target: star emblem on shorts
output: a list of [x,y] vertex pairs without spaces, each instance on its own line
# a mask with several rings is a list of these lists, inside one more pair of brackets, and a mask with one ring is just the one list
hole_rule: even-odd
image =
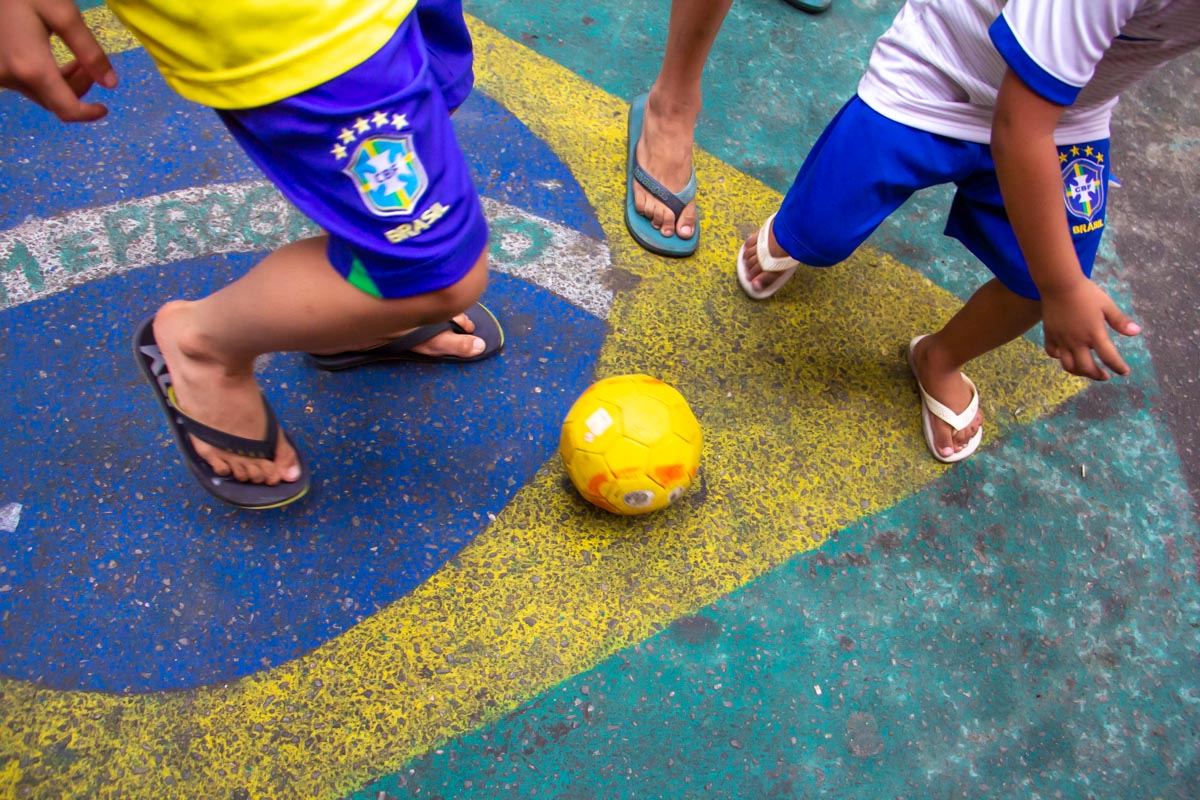
[[337,135],[336,139],[329,152],[339,161],[343,160],[348,157],[350,147],[359,139],[360,135],[368,133],[373,128],[377,130],[389,126],[399,131],[403,130],[409,126],[406,114],[393,113],[380,110],[376,110],[367,115],[358,118],[349,126],[342,128]]

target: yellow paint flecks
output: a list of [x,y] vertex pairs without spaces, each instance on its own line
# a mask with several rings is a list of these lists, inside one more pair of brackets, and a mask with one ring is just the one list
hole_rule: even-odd
[[[706,431],[701,477],[681,505],[649,517],[621,518],[592,509],[565,487],[560,465],[551,461],[478,539],[417,590],[304,658],[223,686],[137,697],[53,691],[0,679],[0,778],[36,797],[76,796],[138,798],[230,796],[241,787],[254,797],[336,798],[438,744],[516,708],[520,703],[749,581],[856,520],[895,504],[945,471],[926,453],[919,428],[917,398],[900,351],[911,335],[935,328],[958,307],[955,299],[891,258],[866,249],[835,270],[802,272],[774,300],[758,304],[743,297],[732,274],[734,249],[778,203],[779,195],[702,151],[696,153],[705,237],[697,256],[680,262],[651,256],[628,239],[623,221],[626,104],[473,19],[479,87],[499,100],[554,149],[575,175],[596,208],[621,279],[598,376],[632,372],[655,374],[684,392]],[[982,360],[973,376],[982,389],[990,440],[1047,412],[1079,389],[1024,340]]]
[[[140,44],[106,6],[99,6],[83,12],[85,21],[106,53],[117,53],[139,48]],[[58,62],[63,63],[73,58],[65,44],[57,37],[53,37],[51,41],[52,49]]]

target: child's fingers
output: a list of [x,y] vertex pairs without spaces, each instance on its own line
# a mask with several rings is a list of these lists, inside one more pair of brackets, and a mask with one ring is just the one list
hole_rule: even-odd
[[62,66],[61,71],[62,76],[77,97],[82,98],[95,83],[92,77],[76,60]]
[[43,12],[43,19],[48,28],[59,36],[75,56],[77,61],[95,82],[110,89],[115,88],[117,84],[116,73],[103,49],[87,26],[77,8],[68,3]]
[[1106,308],[1104,312],[1107,324],[1114,330],[1126,336],[1133,336],[1141,333],[1141,326],[1123,312],[1114,304],[1110,308]]
[[0,50],[0,85],[17,91],[53,113],[62,121],[89,121],[103,117],[107,111],[102,105],[82,102],[55,61],[45,37],[45,29],[37,19],[15,19],[8,30],[4,31],[6,43]]
[[1075,369],[1075,364],[1073,355],[1070,350],[1055,348],[1055,352],[1052,357],[1058,360],[1065,371],[1071,374],[1076,374]]
[[52,112],[63,122],[85,122],[98,120],[107,114],[107,109],[104,105],[82,101],[71,84],[56,70],[33,84],[25,94]]
[[1130,371],[1129,368],[1122,358],[1117,348],[1109,338],[1105,336],[1102,341],[1096,343],[1094,349],[1096,354],[1103,363],[1119,375],[1128,375]]
[[1095,361],[1090,348],[1083,346],[1069,350],[1063,349],[1060,354],[1060,360],[1065,370],[1071,374],[1101,382],[1108,380],[1109,376]]

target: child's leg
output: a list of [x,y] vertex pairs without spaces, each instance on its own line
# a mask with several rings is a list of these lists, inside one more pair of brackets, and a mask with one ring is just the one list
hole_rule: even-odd
[[[993,279],[980,288],[941,330],[922,339],[913,350],[913,364],[918,379],[927,392],[956,413],[960,413],[970,404],[972,393],[959,370],[968,362],[1022,335],[1040,320],[1040,303],[1020,296],[1006,288],[999,280]],[[935,448],[944,456],[950,456],[962,449],[982,426],[982,416],[977,414],[975,421],[957,433],[946,423],[935,417],[931,418],[934,434]]]
[[[345,245],[330,255],[348,280],[348,261],[360,253],[376,267],[381,259],[413,264],[440,262],[443,271],[487,235],[470,176],[458,147],[448,114],[467,98],[473,83],[471,40],[459,0],[424,0],[383,48],[349,72],[294,97],[259,108],[217,112],[249,157],[295,206]],[[411,348],[413,352],[433,356],[472,357],[486,349],[486,341],[471,334],[475,324],[463,313],[453,317],[459,328],[442,331]],[[388,286],[372,287],[366,291],[393,297],[400,280]],[[443,235],[446,228],[463,230],[464,239],[458,243]],[[430,236],[442,243],[430,249],[423,244]],[[407,227],[414,231],[386,238]]]
[[[814,143],[778,211],[769,234],[768,251],[774,257],[789,256],[802,264],[819,267],[831,266],[848,258],[873,231],[918,189],[953,181],[973,168],[981,147],[920,131],[884,117],[856,96],[846,103]],[[743,245],[738,272],[744,289],[754,299],[764,299],[782,285],[792,273],[763,271],[756,253],[757,231]]]
[[[155,316],[154,337],[164,358],[181,412],[224,434],[261,440],[267,420],[252,369],[259,354],[281,351],[343,352],[377,344],[416,326],[443,322],[468,309],[480,296],[486,281],[486,220],[449,120],[449,114],[426,55],[433,55],[411,15],[384,47],[349,72],[305,92],[265,106],[218,112],[239,144],[288,199],[331,235],[290,244],[271,254],[241,279],[201,301],[169,303]],[[191,437],[192,448],[220,475],[270,485],[299,478],[298,457],[282,436],[272,460],[234,453]],[[425,344],[425,352],[458,354],[479,349],[480,339],[448,333]]]
[[[960,240],[997,277],[979,290],[940,332],[921,340],[914,349],[913,360],[917,377],[930,395],[957,413],[970,403],[971,393],[958,370],[967,362],[1022,335],[1041,319],[1041,302],[1005,209],[990,152],[985,150],[974,172],[960,179],[946,226],[946,234]],[[1109,152],[1107,139],[1059,146],[1064,180],[1063,194],[1071,223],[1071,236],[1083,275],[1090,276],[1103,229]],[[954,435],[942,420],[931,418],[935,448],[945,456],[961,450],[983,421],[978,415],[974,424]]]
[[[227,433],[254,439],[262,437],[266,418],[253,370],[255,357],[269,352],[326,350],[341,351],[380,341],[406,329],[447,319],[468,308],[480,297],[486,283],[486,255],[481,255],[473,268],[457,283],[434,292],[397,299],[378,299],[354,287],[333,269],[326,256],[326,239],[322,237],[293,243],[275,251],[240,279],[202,300],[168,302],[155,316],[154,333],[170,373],[180,409],[198,421]],[[193,446],[219,475],[233,475],[238,480],[272,485],[299,477],[296,454],[282,436],[273,462],[234,455],[192,438]]]
[[[692,175],[692,150],[695,125],[702,105],[701,78],[708,54],[733,0],[672,0],[666,48],[660,71],[649,93],[640,141],[637,145],[637,162],[651,175],[673,192],[682,191]],[[689,203],[676,222],[673,212],[638,183],[634,182],[635,205],[639,214],[651,220],[664,236],[678,235],[682,239],[689,239],[694,235],[697,217],[695,201]]]

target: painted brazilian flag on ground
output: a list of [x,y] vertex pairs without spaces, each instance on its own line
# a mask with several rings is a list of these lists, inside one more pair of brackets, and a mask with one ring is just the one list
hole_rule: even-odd
[[[264,251],[314,231],[247,163],[209,114],[172,97],[146,58],[99,9],[95,10],[126,88],[140,97],[85,134],[45,119],[11,93],[0,94],[0,115],[23,126],[0,143],[7,203],[0,210],[0,381],[6,432],[0,441],[0,796],[331,798],[411,791],[417,775],[449,796],[499,797],[518,778],[495,767],[493,741],[522,752],[518,773],[551,764],[568,777],[580,764],[539,755],[556,736],[575,735],[589,753],[625,747],[614,733],[648,693],[663,706],[645,717],[664,756],[660,771],[645,767],[643,795],[677,785],[673,796],[764,796],[817,790],[816,771],[759,770],[836,716],[836,740],[865,765],[906,737],[929,745],[914,720],[923,709],[942,722],[982,712],[963,685],[1013,695],[1003,655],[1052,670],[1054,625],[1015,634],[1006,620],[925,662],[917,642],[956,636],[962,597],[993,609],[1033,578],[1052,605],[1057,567],[1031,565],[1026,576],[987,572],[1003,551],[1004,516],[989,529],[969,498],[982,493],[1009,510],[1024,504],[1019,453],[1060,434],[1046,416],[1080,390],[1024,340],[978,364],[999,466],[985,481],[968,466],[950,475],[926,455],[901,345],[957,308],[958,300],[894,258],[866,249],[834,273],[806,276],[776,303],[750,304],[735,285],[731,254],[779,193],[699,151],[705,238],[699,255],[681,262],[647,256],[623,231],[625,103],[474,20],[479,90],[455,117],[491,220],[493,279],[485,299],[506,325],[510,344],[499,358],[462,368],[408,365],[328,375],[287,354],[261,364],[260,381],[315,470],[312,497],[278,512],[251,515],[212,505],[190,482],[127,353],[134,323],[168,297],[201,297],[242,272]],[[647,371],[680,388],[707,433],[701,480],[679,506],[645,519],[609,516],[585,504],[568,489],[554,452],[558,425],[571,402],[597,376]],[[819,746],[796,760],[848,784],[870,776],[900,792],[927,765],[874,774]],[[873,551],[922,564],[906,579],[863,581]],[[1058,709],[1034,713],[1056,743],[1083,719]],[[999,722],[967,732],[998,754],[1013,742]],[[87,165],[53,191],[34,165]],[[620,796],[630,784],[593,774],[592,796]],[[784,724],[754,693],[802,708]],[[963,558],[920,550],[946,538],[961,543]],[[874,657],[880,669],[848,690],[856,669]],[[1177,734],[1190,718],[1179,714],[1159,724]],[[1046,747],[1046,764],[1061,768],[1061,747]],[[1064,493],[1060,515],[1087,499]],[[821,547],[810,569],[792,559]],[[1013,541],[1014,559],[1041,543]],[[538,777],[565,792],[570,779]],[[887,679],[895,692],[861,689]],[[817,577],[809,597],[794,590]]]

